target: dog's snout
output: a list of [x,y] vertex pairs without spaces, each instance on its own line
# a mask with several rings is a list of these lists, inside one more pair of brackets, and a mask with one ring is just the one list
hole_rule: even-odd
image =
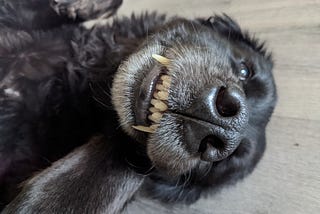
[[240,142],[242,133],[246,126],[248,121],[248,112],[245,94],[240,88],[235,85],[227,86],[216,84],[216,85],[205,88],[193,102],[191,106],[183,114],[188,117],[184,119],[185,137],[186,145],[189,152],[200,155],[201,160],[210,162],[217,161],[224,159],[230,155],[236,149]]

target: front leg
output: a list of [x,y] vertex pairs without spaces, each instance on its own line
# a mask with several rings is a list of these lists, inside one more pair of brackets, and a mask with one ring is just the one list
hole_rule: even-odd
[[19,192],[18,184],[32,175],[33,172],[41,169],[68,153],[76,146],[85,143],[92,132],[96,132],[96,121],[94,116],[93,103],[90,99],[90,94],[88,90],[85,72],[70,68],[71,59],[68,35],[72,33],[72,29],[38,34],[27,33],[23,31],[5,30],[0,29],[0,36],[0,163],[0,210]]
[[2,214],[21,213],[105,213],[111,214],[116,213],[120,213],[126,204],[140,187],[143,181],[143,176],[136,173],[127,166],[122,150],[116,144],[112,145],[102,137],[94,137],[89,143],[77,149],[64,158],[56,162],[50,167],[27,182],[22,191],[15,200],[8,205]]

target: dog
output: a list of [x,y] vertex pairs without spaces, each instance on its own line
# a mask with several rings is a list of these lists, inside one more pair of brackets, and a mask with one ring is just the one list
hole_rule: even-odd
[[[51,0],[11,1],[1,0],[0,5],[0,200],[4,213],[120,213],[137,192],[167,203],[193,203],[202,196],[217,191],[226,185],[232,184],[250,174],[263,155],[266,146],[265,129],[276,104],[277,96],[275,83],[272,72],[273,65],[271,53],[266,49],[264,44],[239,27],[237,23],[227,15],[213,16],[208,18],[188,19],[177,17],[171,18],[155,13],[146,13],[129,17],[109,19],[123,2],[115,0]],[[99,19],[89,29],[84,23],[93,19]],[[98,24],[101,19],[109,21]]]

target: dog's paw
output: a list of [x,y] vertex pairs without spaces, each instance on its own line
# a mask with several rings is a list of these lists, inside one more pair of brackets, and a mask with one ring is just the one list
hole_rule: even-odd
[[77,13],[78,7],[77,9],[77,4],[74,3],[77,1],[71,0],[50,0],[51,7],[55,10],[58,15],[64,16],[68,16],[69,18],[76,19],[77,17]]
[[50,0],[50,4],[52,8],[56,11],[56,13],[62,16],[66,16],[72,19],[79,19],[86,20],[98,18],[107,18],[113,15],[117,10],[121,4],[123,0],[106,0],[102,1],[98,0]]

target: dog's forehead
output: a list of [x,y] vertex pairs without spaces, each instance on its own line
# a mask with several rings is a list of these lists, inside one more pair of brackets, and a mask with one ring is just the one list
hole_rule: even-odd
[[221,59],[224,57],[243,58],[256,54],[247,44],[238,40],[233,39],[213,28],[210,28],[196,21],[192,21],[184,19],[178,19],[170,22],[163,28],[159,31],[155,37],[156,40],[160,41],[161,45],[171,49],[175,52],[180,55],[195,54],[195,52],[202,56],[202,59],[207,57]]

